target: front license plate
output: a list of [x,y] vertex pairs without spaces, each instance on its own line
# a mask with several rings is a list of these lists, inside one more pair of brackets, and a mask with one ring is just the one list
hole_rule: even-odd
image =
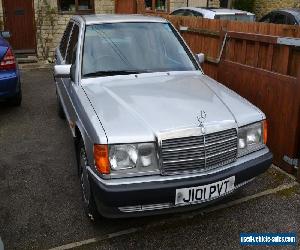
[[213,183],[201,186],[179,189],[176,190],[175,205],[182,205],[186,204],[199,203],[215,199],[230,192],[234,190],[235,179],[235,175],[226,179]]

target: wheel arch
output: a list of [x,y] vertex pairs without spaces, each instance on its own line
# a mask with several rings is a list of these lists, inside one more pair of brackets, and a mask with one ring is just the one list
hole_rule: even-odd
[[80,123],[76,123],[75,126],[74,130],[75,134],[74,141],[75,139],[76,150],[79,141],[82,140],[87,155],[87,159],[89,163],[92,163],[93,161],[93,144],[90,140],[87,134],[84,129],[81,125]]

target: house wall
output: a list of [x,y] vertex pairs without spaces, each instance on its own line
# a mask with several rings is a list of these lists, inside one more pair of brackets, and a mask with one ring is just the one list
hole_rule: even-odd
[[269,12],[275,9],[284,8],[300,7],[300,0],[255,0],[254,5],[254,12],[259,20],[259,18],[260,18]]

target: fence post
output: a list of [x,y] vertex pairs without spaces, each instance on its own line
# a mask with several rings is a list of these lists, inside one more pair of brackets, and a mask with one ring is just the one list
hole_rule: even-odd
[[[297,149],[298,151],[297,155],[298,157],[298,162],[297,177],[297,181],[300,182],[300,131],[298,131],[298,140],[299,144],[298,142],[299,148]],[[297,90],[298,88],[298,95],[299,93],[298,97],[300,94],[300,71],[298,71],[297,82],[298,86]],[[298,124],[300,124],[300,99],[298,102],[299,107],[298,114],[299,112],[298,116],[299,114],[298,120]],[[298,128],[299,130],[299,125]]]

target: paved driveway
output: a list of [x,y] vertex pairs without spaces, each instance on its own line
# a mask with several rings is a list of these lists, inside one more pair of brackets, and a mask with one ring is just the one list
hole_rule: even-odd
[[104,220],[93,226],[85,216],[81,205],[80,188],[75,168],[73,143],[70,132],[65,121],[58,118],[56,112],[55,88],[52,79],[51,71],[46,69],[22,71],[22,75],[24,94],[24,102],[21,108],[12,108],[0,105],[0,235],[7,249],[44,249],[56,247],[60,249],[69,249],[77,246],[84,249],[142,249],[146,248],[153,249],[202,249],[239,249],[239,232],[286,232],[295,231],[300,232],[299,226],[300,218],[300,194],[298,186],[293,179],[274,168],[222,203],[215,206],[189,213],[134,219],[110,220]]

